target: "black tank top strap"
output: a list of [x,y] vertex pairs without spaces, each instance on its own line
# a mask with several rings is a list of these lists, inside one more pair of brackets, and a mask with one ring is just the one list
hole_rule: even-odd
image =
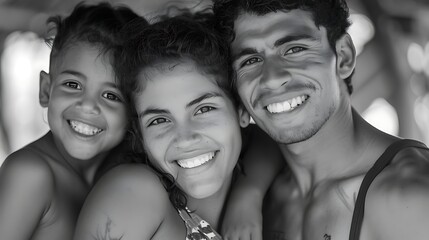
[[386,166],[390,164],[395,155],[402,149],[409,147],[414,147],[427,149],[426,145],[420,142],[414,140],[408,139],[402,139],[391,144],[379,158],[365,176],[361,184],[358,194],[354,209],[351,226],[349,237],[349,240],[359,240],[362,223],[363,221],[366,195],[370,185],[376,177]]

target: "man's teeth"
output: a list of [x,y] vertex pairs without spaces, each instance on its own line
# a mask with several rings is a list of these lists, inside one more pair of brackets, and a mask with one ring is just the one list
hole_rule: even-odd
[[194,168],[200,166],[209,161],[215,156],[215,152],[211,152],[209,153],[203,154],[192,158],[186,159],[177,160],[178,165],[183,168]]
[[267,106],[267,110],[271,113],[277,113],[286,112],[290,111],[294,109],[298,106],[305,102],[308,98],[308,96],[304,95],[302,95],[288,100],[283,102],[270,104]]
[[89,136],[92,136],[101,132],[103,130],[78,121],[69,120],[70,124],[70,125],[74,131],[75,131],[81,134]]

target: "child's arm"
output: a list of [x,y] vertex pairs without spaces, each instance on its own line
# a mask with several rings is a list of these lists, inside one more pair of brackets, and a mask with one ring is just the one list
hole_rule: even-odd
[[25,150],[20,150],[7,158],[0,169],[0,239],[29,240],[37,227],[44,212],[48,207],[51,194],[52,194],[53,176],[49,166],[41,159],[34,154]]
[[262,240],[262,205],[265,194],[275,177],[285,165],[283,158],[277,144],[265,133],[255,125],[251,124],[248,128],[251,128],[247,145],[244,149],[242,163],[243,163],[244,173],[239,175],[236,182],[233,184],[230,196],[226,206],[226,210],[222,225],[222,235],[225,240],[245,239]]

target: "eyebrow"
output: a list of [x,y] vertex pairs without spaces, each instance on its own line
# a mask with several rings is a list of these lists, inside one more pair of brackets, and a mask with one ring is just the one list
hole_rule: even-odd
[[186,108],[188,108],[201,102],[206,99],[217,97],[221,97],[222,95],[220,93],[214,92],[208,92],[210,93],[206,93],[199,97],[193,100],[186,105]]
[[[292,35],[286,36],[275,41],[274,46],[274,47],[278,47],[286,43],[304,39],[307,39],[312,41],[316,41],[319,39],[315,37],[307,34],[300,34],[298,35]],[[234,55],[233,57],[233,61],[234,61],[246,55],[249,55],[258,53],[257,49],[255,48],[244,48],[244,49],[239,52],[239,53]]]
[[171,113],[167,110],[156,108],[149,108],[139,114],[138,115],[139,118],[141,118],[146,115],[153,114],[167,114]]
[[[63,71],[59,74],[68,74],[73,75],[80,78],[85,79],[87,79],[86,75],[83,74],[83,73],[72,70],[67,70]],[[106,82],[105,85],[108,85],[106,86],[116,89],[120,90],[119,89],[119,87],[117,83],[111,82]]]
[[[206,93],[199,97],[189,102],[186,106],[186,108],[190,108],[192,106],[200,103],[206,99],[217,97],[221,97],[222,96],[220,93],[214,92],[208,92],[210,93]],[[139,118],[140,118],[146,115],[153,114],[170,114],[170,111],[164,109],[156,108],[149,108],[145,110],[142,113],[138,114]]]
[[308,40],[315,41],[319,39],[307,34],[301,34],[299,35],[292,35],[286,36],[282,38],[277,40],[274,44],[275,47],[277,47],[289,42],[293,42],[294,41],[306,39]]
[[65,70],[60,73],[61,74],[68,74],[76,76],[82,78],[86,79],[86,76],[83,74],[79,72],[72,70]]

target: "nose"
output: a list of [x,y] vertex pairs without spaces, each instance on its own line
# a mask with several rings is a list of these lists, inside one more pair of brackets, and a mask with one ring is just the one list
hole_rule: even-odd
[[77,104],[77,108],[84,113],[89,114],[98,114],[100,113],[100,109],[99,104],[96,97],[94,96],[87,95],[83,96]]
[[281,59],[266,59],[262,70],[260,84],[263,88],[271,90],[275,90],[287,84],[291,80],[291,76],[290,71],[286,70],[286,66],[281,65]]
[[202,139],[201,135],[189,127],[179,127],[178,130],[174,139],[174,143],[177,149],[187,149],[195,147],[195,145],[199,143]]

